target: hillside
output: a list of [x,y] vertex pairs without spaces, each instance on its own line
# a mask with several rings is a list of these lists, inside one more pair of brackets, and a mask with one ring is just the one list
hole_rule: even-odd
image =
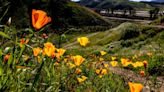
[[38,9],[46,11],[53,21],[52,22],[52,26],[51,26],[53,30],[65,29],[71,27],[91,26],[97,26],[95,25],[104,26],[108,26],[110,27],[112,23],[111,23],[98,14],[91,10],[83,6],[81,6],[75,3],[68,0],[59,0],[41,1],[35,1],[29,0],[31,1],[23,0],[25,1],[17,0],[17,2],[11,1],[2,2],[2,4],[7,2],[9,4],[2,8],[2,11],[0,11],[1,14],[3,14],[7,8],[8,6],[9,8],[7,12],[2,21],[2,23],[6,23],[6,22],[10,16],[12,19],[12,24],[18,28],[26,28],[31,26],[30,22],[31,18],[31,10],[34,9]]
[[156,25],[164,25],[164,16],[160,16],[160,17],[153,21],[151,24]]
[[90,0],[89,2],[86,0],[81,0],[79,3],[82,5],[93,8],[101,9],[102,8],[111,8],[112,6],[112,8],[116,7],[116,8],[121,5],[122,6],[128,6],[132,7],[136,9],[143,9],[147,8],[145,9],[151,8],[151,6],[145,3],[139,2],[134,2],[127,0]]
[[[136,50],[151,51],[154,49],[152,48],[163,49],[164,47],[164,43],[160,41],[164,40],[163,39],[162,34],[163,36],[164,31],[160,29],[137,25],[138,24],[128,23],[124,23],[120,25],[119,26],[112,29],[108,30],[104,32],[98,32],[90,34],[86,34],[76,35],[78,37],[73,36],[72,38],[68,38],[69,41],[64,43],[63,46],[67,48],[79,48],[79,47],[78,43],[77,43],[75,38],[83,36],[87,36],[90,40],[91,43],[88,46],[88,48],[92,48],[99,49],[105,48],[112,51],[119,53],[121,53],[127,50],[128,49],[132,51],[130,53],[134,51],[132,50]],[[151,45],[153,47],[148,47]],[[160,47],[157,46],[160,44]],[[160,50],[155,50],[158,51]],[[156,46],[158,47],[155,47]]]
[[[53,11],[51,11],[53,18],[53,23],[56,27],[75,26],[94,26],[98,25],[105,26],[110,26],[111,24],[111,23],[98,14],[91,10],[83,6],[81,6],[73,2],[67,1],[59,1],[57,2],[51,2],[53,3],[49,6],[51,6],[51,10]],[[60,25],[61,24],[63,25]]]

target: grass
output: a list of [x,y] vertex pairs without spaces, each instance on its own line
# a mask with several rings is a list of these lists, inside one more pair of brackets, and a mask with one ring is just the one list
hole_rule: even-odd
[[[60,58],[48,56],[41,53],[34,57],[33,48],[39,47],[43,50],[46,42],[52,42],[57,48],[59,41],[59,35],[50,33],[48,34],[49,38],[42,38],[42,32],[34,32],[30,28],[25,30],[16,30],[15,27],[9,26],[5,26],[0,29],[1,31],[0,63],[0,90],[3,91],[54,91],[68,91],[83,92],[88,91],[92,92],[107,91],[111,92],[115,91],[122,92],[129,92],[128,82],[131,80],[125,80],[123,76],[113,73],[108,67],[112,67],[110,63],[112,60],[112,56],[116,56],[116,60],[118,63],[117,67],[129,70],[135,72],[138,76],[141,70],[145,70],[145,76],[163,76],[163,59],[164,59],[162,50],[164,49],[163,37],[164,31],[162,30],[157,30],[150,28],[143,28],[138,25],[130,23],[123,23],[117,27],[103,32],[99,32],[87,34],[86,33],[78,34],[63,34],[61,44],[66,51]],[[131,65],[124,67],[122,63],[121,58],[125,58],[129,60],[133,63],[139,61],[143,62],[145,59],[148,63],[148,67],[142,66],[135,68]],[[77,41],[77,37],[85,36],[89,38],[90,42],[86,47],[81,47]],[[85,59],[79,66],[74,63],[73,57],[77,55],[81,55]],[[95,71],[98,69],[104,69],[108,72],[101,74],[102,70],[99,74]],[[80,83],[77,78],[81,78],[83,76],[88,77]],[[26,41],[21,45],[22,38],[26,39],[25,40],[29,39],[29,43],[25,43]],[[127,38],[126,38],[129,34],[137,32],[136,34]],[[108,53],[105,55],[101,55],[100,51],[104,51]],[[77,68],[81,70],[81,73],[76,73]],[[142,83],[142,81],[138,81],[132,80],[133,82],[137,82]],[[54,53],[58,53],[56,49]],[[23,33],[26,33],[24,37]],[[107,67],[104,63],[107,63]],[[9,56],[7,59],[7,54]]]
[[[40,32],[36,33],[27,34],[26,36],[26,40],[29,39],[29,42],[21,45],[20,40],[21,38],[16,34],[18,33],[22,33],[19,31],[15,31],[17,30],[12,29],[14,27],[9,27],[5,26],[4,30],[2,27],[1,39],[0,58],[0,90],[3,91],[19,91],[17,92],[24,91],[74,91],[79,92],[84,91],[90,91],[94,92],[101,91],[118,91],[127,92],[128,88],[128,87],[120,76],[116,75],[111,72],[106,68],[108,71],[101,79],[95,72],[96,67],[92,66],[89,66],[96,60],[88,56],[87,57],[88,52],[84,53],[85,47],[81,50],[77,49],[73,50],[67,50],[65,54],[58,59],[46,56],[47,55],[39,54],[38,56],[34,56],[33,53],[33,48],[38,47],[43,48],[44,43],[48,41],[53,41],[51,42],[55,41],[51,39],[45,39],[40,37]],[[71,69],[69,65],[70,61],[73,64],[71,57],[76,55],[81,55],[85,58],[86,58],[84,62],[80,66],[76,66],[72,68]],[[77,78],[79,78],[82,76],[86,76],[87,80],[83,82],[78,82]],[[83,71],[79,74],[76,74],[75,71],[78,67],[79,68]],[[8,28],[11,28],[12,31],[13,33],[8,34]],[[57,35],[51,35],[55,38],[52,39],[58,39]],[[11,43],[5,44],[1,44],[5,42],[6,40],[6,42],[11,41]],[[106,67],[98,65],[100,66],[99,67],[105,68]],[[92,51],[92,49],[88,49],[88,51]],[[10,39],[11,37],[16,39]],[[67,61],[63,60],[65,59],[69,60]],[[9,57],[6,56],[9,55]]]
[[[149,68],[149,72],[150,72],[154,69],[153,68],[156,64],[154,63],[159,61],[159,60],[155,59],[155,61],[153,58],[159,57],[163,54],[162,50],[164,49],[162,39],[164,38],[161,38],[163,34],[163,30],[156,29],[149,27],[144,27],[137,25],[129,23],[123,23],[117,27],[106,31],[104,32],[98,32],[90,34],[82,35],[81,36],[87,36],[90,40],[91,43],[88,45],[87,49],[81,49],[77,42],[75,44],[76,39],[77,38],[73,38],[69,43],[63,43],[68,45],[63,45],[67,48],[71,49],[72,51],[76,48],[81,50],[81,52],[89,52],[91,53],[95,51],[96,50],[104,50],[108,52],[110,54],[118,56],[127,56],[131,58],[132,57],[138,52],[145,54],[150,52],[155,54],[154,55],[151,60],[150,58],[149,64],[150,62],[151,64]],[[137,35],[135,35],[130,38],[124,38],[128,36],[124,36],[126,35],[131,35],[131,31],[133,34],[135,31],[138,32]],[[161,59],[159,64],[164,65],[161,61]],[[146,60],[149,60],[148,57],[145,57]],[[156,66],[159,68],[162,66],[158,67],[158,65]],[[129,33],[127,32],[129,29]],[[76,36],[79,37],[81,37],[80,36]],[[89,54],[84,54],[87,55]],[[72,44],[73,42],[74,44]],[[153,64],[154,66],[152,66]],[[156,74],[155,72],[154,74]]]

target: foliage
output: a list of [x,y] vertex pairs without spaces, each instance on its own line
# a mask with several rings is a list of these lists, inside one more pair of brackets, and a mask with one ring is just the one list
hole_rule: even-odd
[[[148,78],[154,76],[163,76],[163,64],[164,66],[163,59],[164,61],[163,53],[164,45],[163,41],[164,37],[164,31],[148,27],[140,28],[142,26],[131,23],[124,23],[115,28],[108,30],[104,32],[97,32],[88,34],[84,33],[80,34],[75,31],[82,31],[73,28],[69,30],[64,25],[66,32],[61,35],[48,32],[46,27],[41,29],[37,31],[32,28],[20,29],[14,26],[8,22],[7,26],[4,24],[0,26],[0,87],[0,91],[4,92],[5,91],[44,91],[68,91],[83,92],[87,91],[96,92],[102,92],[106,91],[113,92],[129,92],[128,81],[137,81],[135,80],[127,79],[127,77],[112,71],[116,69],[128,70],[127,75],[129,71],[134,72],[141,77]],[[77,9],[71,9],[74,15],[75,13],[85,11],[90,11],[73,3],[66,2],[66,7],[77,7]],[[97,16],[101,21],[101,17],[95,13],[92,13],[91,16]],[[86,14],[87,17],[91,14]],[[68,24],[71,24],[69,19]],[[141,80],[136,82],[142,82]],[[60,20],[57,22],[61,22]]]
[[[47,53],[45,49],[53,47],[52,44],[48,46],[49,42],[43,45],[46,41],[47,39],[43,38],[39,38],[40,33],[35,33],[27,34],[26,39],[29,39],[29,42],[25,43],[20,42],[23,41],[17,34],[13,35],[13,33],[9,34],[6,34],[10,31],[5,29],[9,28],[15,33],[14,28],[5,26],[4,29],[0,29],[5,32],[4,33],[2,33],[6,35],[2,35],[1,34],[2,38],[8,35],[10,37],[14,36],[15,39],[13,40],[4,38],[0,40],[5,41],[9,41],[13,42],[11,46],[8,44],[6,49],[6,46],[2,45],[0,51],[0,63],[1,61],[0,68],[0,81],[1,79],[0,86],[0,90],[3,91],[96,91],[106,91],[104,90],[113,91],[118,91],[127,92],[128,88],[121,77],[110,72],[110,71],[101,78],[95,73],[95,69],[96,69],[95,65],[93,64],[98,58],[98,57],[95,59],[85,54],[85,60],[82,64],[77,66],[73,68],[70,68],[69,64],[72,63],[73,65],[72,58],[70,58],[74,56],[71,55],[72,51],[68,52],[64,55],[57,59],[57,57],[53,58]],[[35,52],[39,54],[33,54],[34,47],[38,47],[43,48],[44,52],[40,52],[42,53],[37,52]],[[87,80],[81,83],[78,82],[77,78],[78,78],[83,75],[87,76]],[[78,74],[75,73],[76,69],[76,68],[80,68],[82,71],[82,73]],[[78,49],[75,55],[82,53]],[[31,32],[31,29],[27,30],[27,31]],[[104,67],[99,65],[97,68],[100,67]],[[43,56],[43,53],[47,54]],[[46,44],[47,44],[48,47],[46,47]],[[87,65],[91,65],[90,67]],[[23,32],[22,29],[21,32]],[[20,41],[18,40],[21,39]]]
[[151,8],[151,6],[150,5],[139,2],[134,2],[126,0],[96,0],[98,1],[92,0],[87,1],[89,0],[81,0],[79,3],[88,7],[95,8],[99,10],[104,9],[109,10],[110,8],[113,14],[113,11],[119,9],[121,10],[128,9],[126,10],[130,9],[128,10],[140,9],[147,8]]
[[162,16],[158,18],[151,23],[152,24],[160,25],[161,23],[163,26],[164,22],[164,16]]

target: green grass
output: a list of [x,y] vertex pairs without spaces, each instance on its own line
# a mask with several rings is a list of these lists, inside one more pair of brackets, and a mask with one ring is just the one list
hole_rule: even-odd
[[[70,49],[73,51],[76,49],[81,51],[81,53],[84,52],[89,52],[91,53],[95,51],[96,50],[104,50],[108,51],[109,54],[113,55],[122,56],[126,56],[131,57],[133,56],[138,52],[145,54],[149,52],[154,53],[150,60],[149,57],[145,57],[145,61],[146,60],[148,60],[150,64],[148,71],[152,75],[156,74],[155,72],[151,73],[156,65],[156,69],[157,71],[159,67],[160,74],[158,72],[157,75],[162,75],[163,75],[160,69],[161,66],[157,66],[159,65],[155,63],[157,62],[161,62],[158,64],[164,65],[162,62],[162,60],[157,60],[158,57],[160,57],[164,54],[163,49],[164,49],[163,36],[164,31],[159,29],[155,29],[150,27],[143,27],[139,25],[128,23],[123,23],[117,27],[106,31],[104,32],[98,32],[89,34],[79,35],[75,38],[74,38],[68,43],[64,43],[64,47]],[[82,36],[86,36],[90,39],[90,43],[87,47],[87,50],[85,47],[84,49],[80,47],[78,43],[76,41],[77,38]],[[136,32],[140,33],[129,38],[125,38],[126,36],[124,35],[130,35],[135,32]],[[83,55],[88,55],[87,53]],[[142,59],[143,61],[144,59],[144,58]],[[155,57],[156,59],[154,59]],[[130,32],[127,32],[128,31]]]
[[[3,91],[54,91],[68,91],[83,92],[88,91],[92,92],[107,91],[111,92],[115,91],[120,92],[128,92],[129,88],[127,84],[129,80],[125,80],[123,76],[112,73],[108,67],[105,67],[99,59],[104,57],[104,62],[109,63],[111,60],[111,56],[117,56],[118,66],[119,68],[123,68],[134,72],[139,75],[139,70],[144,70],[147,76],[163,76],[163,61],[164,57],[162,56],[164,53],[163,51],[164,47],[163,39],[164,31],[156,29],[146,27],[142,28],[142,26],[131,23],[123,23],[117,27],[104,32],[86,33],[79,34],[75,32],[74,34],[67,34],[62,35],[61,46],[66,49],[65,53],[60,59],[49,57],[40,53],[38,58],[33,55],[33,48],[37,47],[44,48],[44,43],[51,42],[57,47],[59,42],[59,35],[55,34],[49,33],[47,39],[41,37],[42,32],[34,32],[30,29],[23,30],[16,30],[15,27],[10,26],[6,26],[0,29],[2,33],[0,34],[2,39],[1,38],[0,57],[0,90]],[[147,60],[148,62],[148,67],[144,68],[143,66],[138,68],[134,68],[131,66],[126,67],[126,68],[122,66],[121,61],[122,57],[132,60],[133,62]],[[69,62],[74,63],[71,57],[76,55],[80,55],[84,57],[85,61],[79,66],[73,68],[69,68]],[[91,42],[85,47],[81,47],[77,41],[77,37],[87,36]],[[100,78],[98,74],[97,75],[95,71],[100,68],[107,69],[108,72]],[[31,40],[21,48],[19,43],[21,38],[25,38]],[[83,75],[88,79],[81,83],[77,82],[77,78]],[[76,68],[79,68],[83,71],[79,74],[75,73]],[[106,56],[101,56],[100,53],[102,50],[107,52]],[[5,56],[10,53],[10,58],[5,62]],[[152,53],[152,57],[147,55],[147,52]],[[28,56],[30,57],[27,60],[23,57]],[[21,35],[26,32],[26,36]],[[133,58],[136,54],[137,58]],[[135,35],[127,36],[131,34]],[[20,68],[17,66],[23,66]],[[67,58],[68,62],[65,61]],[[131,80],[135,82],[137,81]],[[38,62],[41,61],[41,63]]]
[[[121,77],[109,71],[107,72],[108,73],[101,78],[95,73],[96,66],[95,68],[94,65],[90,67],[88,66],[92,65],[94,61],[95,63],[95,59],[90,57],[92,53],[88,53],[93,51],[93,48],[84,48],[84,46],[81,50],[77,49],[71,50],[68,49],[65,54],[65,55],[62,56],[60,60],[46,56],[40,54],[39,57],[35,57],[33,54],[33,48],[38,47],[43,48],[45,43],[48,41],[51,42],[56,43],[58,39],[58,35],[53,34],[49,34],[49,37],[54,37],[51,39],[52,38],[45,39],[40,37],[41,33],[37,32],[33,33],[28,30],[25,30],[30,32],[26,35],[26,39],[30,40],[28,44],[23,45],[23,48],[19,45],[21,37],[17,36],[17,33],[21,33],[23,31],[21,30],[17,31],[12,27],[7,27],[7,26],[3,29],[2,27],[1,32],[2,30],[3,34],[1,34],[1,42],[7,42],[11,41],[11,43],[5,44],[1,43],[0,54],[0,91],[19,91],[17,92],[26,91],[51,91],[55,92],[62,91],[71,91],[82,92],[89,91],[93,92],[106,91],[113,92],[111,91],[116,91],[127,92],[129,89],[127,83],[125,83]],[[73,68],[69,68],[68,63],[69,62],[70,62],[74,63],[70,60],[68,62],[64,62],[64,59],[71,59],[68,57],[71,55],[82,55],[85,59],[84,63],[83,63],[79,66],[77,66]],[[81,83],[77,82],[77,78],[83,75],[86,76],[87,80]],[[80,68],[83,72],[80,74],[75,74],[75,72],[76,68]],[[8,60],[6,61],[5,57],[8,53],[10,56]],[[13,33],[8,34],[8,28],[13,31],[11,32]],[[70,40],[71,38],[75,38],[75,36],[69,36]],[[25,58],[26,56],[30,57],[26,60]],[[14,39],[9,39],[9,37],[16,38]],[[41,63],[39,63],[40,60],[37,58],[41,58]],[[53,65],[58,62],[59,64],[57,65]],[[89,51],[87,53],[86,49]]]

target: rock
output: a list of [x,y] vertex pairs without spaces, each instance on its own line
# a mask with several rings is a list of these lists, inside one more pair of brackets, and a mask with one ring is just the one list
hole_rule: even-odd
[[142,92],[150,92],[150,88],[147,84],[143,89]]
[[159,92],[164,92],[164,82],[161,87]]

